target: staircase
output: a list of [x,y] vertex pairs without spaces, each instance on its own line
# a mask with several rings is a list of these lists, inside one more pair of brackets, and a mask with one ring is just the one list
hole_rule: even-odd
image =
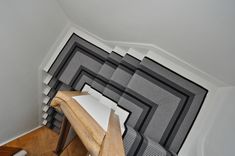
[[[173,153],[178,153],[184,141],[187,136],[204,100],[207,93],[206,89],[153,60],[157,57],[156,53],[141,48],[141,52],[131,47],[123,47],[115,46],[111,48],[105,44],[98,41],[94,41],[94,39],[86,40],[86,35],[81,34],[77,35],[73,33],[64,46],[52,59],[44,69],[43,73],[44,77],[43,84],[43,105],[42,124],[50,128],[59,133],[63,115],[58,112],[49,106],[50,102],[58,90],[72,90],[87,91],[103,103],[114,109],[119,116],[124,139],[124,144],[126,140],[126,151],[127,155],[135,155],[138,153],[144,153],[147,149],[149,143],[155,144],[160,150],[165,148]],[[142,150],[139,152],[138,143]],[[128,144],[133,145],[128,148]]]
[[[86,73],[82,74],[82,79],[86,79],[85,85],[83,81],[79,83],[74,82],[74,88],[70,87],[72,82],[69,82],[67,76],[64,80],[63,77],[59,80],[44,71],[45,77],[43,83],[43,109],[42,107],[43,112],[42,119],[43,119],[42,124],[50,128],[59,133],[60,127],[62,120],[63,115],[49,107],[50,102],[55,95],[58,90],[71,90],[75,89],[76,90],[87,91],[98,99],[102,102],[105,103],[114,109],[118,112],[123,126],[130,112],[123,107],[121,101],[119,107],[116,107],[120,97],[121,97],[122,93],[125,89],[125,87],[128,83],[134,73],[136,68],[140,62],[140,58],[142,60],[147,53],[145,52],[140,53],[132,48],[126,49],[116,46],[108,55],[103,65],[96,71],[97,73],[96,78],[88,80],[88,77],[85,77]],[[126,77],[119,77],[119,75],[124,75],[125,73]],[[103,82],[108,80],[108,84]],[[61,82],[66,81],[66,84]],[[83,88],[86,84],[86,89]]]

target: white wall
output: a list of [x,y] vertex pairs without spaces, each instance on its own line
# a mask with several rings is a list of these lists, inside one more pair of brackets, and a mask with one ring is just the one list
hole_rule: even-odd
[[177,57],[206,72],[229,84],[235,85],[235,73],[231,71],[235,65],[234,61],[235,53],[235,28],[235,8],[234,10],[235,0],[179,0],[175,1],[169,0],[99,0],[57,0],[73,22],[93,33],[107,40],[146,43],[151,43],[161,47]]
[[235,107],[234,103],[235,99],[235,87],[221,87],[223,88],[218,88],[211,93],[211,97],[209,94],[209,99],[205,100],[210,103],[205,102],[201,111],[184,145],[181,150],[179,155],[182,156],[229,156],[235,154],[234,150],[235,130],[234,120],[235,118]]
[[41,63],[43,58],[68,22],[56,1],[52,0],[7,0],[5,1],[0,1],[0,77],[0,144],[22,133],[32,129],[38,126],[39,111],[38,96],[38,68]]
[[204,147],[204,156],[230,156],[235,155],[235,120],[234,122],[235,116],[235,87],[229,87],[225,88],[218,89],[219,97],[217,97],[217,102],[221,105],[216,113],[216,117],[214,119],[212,127],[209,130],[205,139]]

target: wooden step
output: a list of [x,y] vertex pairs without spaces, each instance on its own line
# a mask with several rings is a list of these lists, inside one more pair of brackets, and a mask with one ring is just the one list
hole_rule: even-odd
[[12,156],[22,150],[23,149],[15,147],[1,146],[0,149],[0,155],[3,156]]

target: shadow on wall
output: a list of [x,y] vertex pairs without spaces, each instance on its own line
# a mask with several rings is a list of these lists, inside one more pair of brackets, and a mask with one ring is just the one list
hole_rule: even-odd
[[218,91],[220,95],[219,99],[218,99],[220,107],[216,115],[213,125],[209,131],[205,139],[204,150],[204,155],[207,156],[230,156],[235,155],[234,146],[235,148],[234,140],[235,142],[235,126],[234,122],[235,116],[235,105],[234,100],[235,102],[235,87],[225,87],[227,88],[222,88],[218,90]]

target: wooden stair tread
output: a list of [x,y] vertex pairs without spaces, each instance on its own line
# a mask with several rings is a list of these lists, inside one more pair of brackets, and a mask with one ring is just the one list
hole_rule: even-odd
[[21,148],[16,147],[2,146],[0,148],[0,155],[3,156],[10,156],[15,154],[22,150]]

